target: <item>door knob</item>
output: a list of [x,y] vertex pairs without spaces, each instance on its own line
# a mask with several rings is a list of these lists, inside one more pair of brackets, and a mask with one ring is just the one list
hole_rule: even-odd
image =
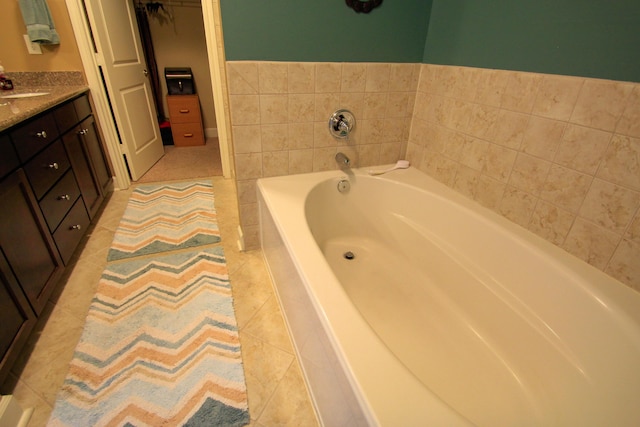
[[149,72],[148,74],[148,70],[144,69],[143,72],[143,73],[145,77],[148,76]]

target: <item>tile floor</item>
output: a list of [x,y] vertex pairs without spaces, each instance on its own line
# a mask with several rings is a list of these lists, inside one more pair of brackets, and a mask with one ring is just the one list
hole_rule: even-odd
[[[252,427],[286,426],[314,426],[318,425],[286,327],[260,250],[242,252],[237,249],[236,232],[238,224],[237,197],[234,182],[220,176],[202,175],[213,178],[216,210],[231,281],[242,349]],[[34,413],[28,427],[40,427],[46,424],[54,403],[56,394],[63,381],[76,344],[82,332],[85,316],[100,276],[106,264],[106,256],[114,234],[133,188],[112,193],[97,220],[88,232],[58,287],[50,299],[39,322],[21,356],[14,366],[6,384],[23,407],[34,407]],[[145,177],[144,182],[150,182],[154,176],[165,176],[164,180],[176,180],[193,177],[170,175],[169,169],[179,169],[169,162],[158,162],[151,177]],[[176,155],[176,162],[187,162],[183,158],[193,158],[192,148],[180,148],[168,151],[182,152],[182,157]],[[197,167],[192,163],[189,168],[193,172]]]

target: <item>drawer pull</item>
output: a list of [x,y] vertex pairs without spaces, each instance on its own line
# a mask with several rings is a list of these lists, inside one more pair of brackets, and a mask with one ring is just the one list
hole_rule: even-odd
[[64,200],[68,201],[70,200],[70,196],[67,194],[65,194],[60,196],[59,195],[58,200],[62,201]]
[[87,129],[80,129],[82,130],[78,131],[78,134],[81,135],[85,135],[90,131]]
[[185,133],[183,136],[187,138],[193,137],[193,133]]
[[188,109],[182,109],[180,110],[179,111],[179,112],[184,114],[189,113],[190,110]]
[[59,166],[57,162],[55,162],[47,166],[51,169],[55,169],[55,170],[59,169]]
[[42,130],[44,131],[38,132],[37,131],[36,136],[40,138],[47,138],[47,134],[46,131]]
[[72,225],[70,228],[70,230],[81,230],[81,228],[82,228],[80,224],[75,224],[77,225]]

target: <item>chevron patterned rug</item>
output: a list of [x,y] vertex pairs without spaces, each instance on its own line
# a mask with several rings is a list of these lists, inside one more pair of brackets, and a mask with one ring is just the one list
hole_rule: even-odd
[[214,195],[211,181],[205,181],[144,185],[138,186],[132,193],[108,254],[108,260],[111,261],[166,251],[216,243],[220,241],[220,236],[216,221],[216,213],[214,207]]
[[[100,426],[212,426],[239,427],[249,424],[248,403],[237,328],[229,279],[222,246],[208,246],[109,263],[103,273],[88,313],[81,339],[77,346],[66,378],[57,398],[48,426],[59,427]],[[202,184],[184,186],[189,193]]]

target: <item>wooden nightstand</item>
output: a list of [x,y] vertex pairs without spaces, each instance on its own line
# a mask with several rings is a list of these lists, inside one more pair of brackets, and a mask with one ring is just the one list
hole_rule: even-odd
[[168,106],[173,139],[175,146],[189,146],[204,145],[205,143],[201,113],[198,95],[167,95],[167,102]]

